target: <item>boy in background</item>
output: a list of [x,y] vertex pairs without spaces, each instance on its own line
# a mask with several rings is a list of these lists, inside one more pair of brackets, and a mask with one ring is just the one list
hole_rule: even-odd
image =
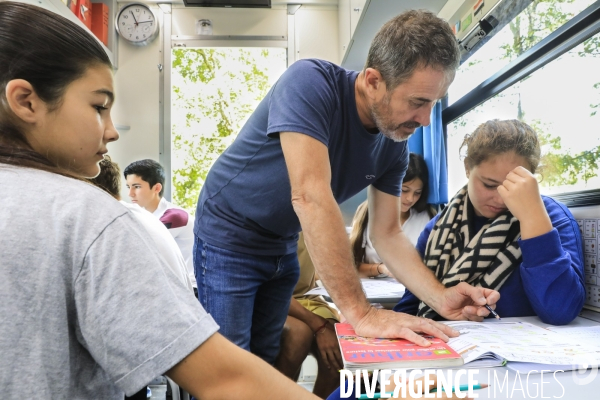
[[186,211],[163,198],[165,179],[165,173],[163,167],[157,162],[151,159],[143,159],[130,164],[123,170],[132,203],[138,204],[158,218],[167,228],[175,240],[184,258],[187,270],[194,287],[196,287],[192,255],[194,240],[193,227],[195,222]]
[[109,156],[105,155],[103,160],[99,163],[100,169],[100,174],[89,181],[104,190],[113,197],[130,210],[136,218],[144,227],[148,232],[155,243],[158,250],[173,272],[185,285],[191,291],[193,290],[192,281],[189,277],[184,259],[174,239],[162,223],[158,220],[151,213],[135,204],[129,204],[121,200],[120,193],[121,184],[120,171],[118,164],[113,162]]

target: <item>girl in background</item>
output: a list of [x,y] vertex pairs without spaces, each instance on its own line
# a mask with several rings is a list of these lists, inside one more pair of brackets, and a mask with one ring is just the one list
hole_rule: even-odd
[[[408,167],[402,185],[401,203],[402,203],[400,223],[403,231],[414,245],[425,226],[435,214],[434,209],[427,203],[429,178],[427,166],[422,156],[415,153],[410,153]],[[368,221],[368,202],[364,201],[358,208],[353,219],[350,240],[355,262],[359,273],[362,277],[386,277],[391,274],[376,252],[369,238]]]

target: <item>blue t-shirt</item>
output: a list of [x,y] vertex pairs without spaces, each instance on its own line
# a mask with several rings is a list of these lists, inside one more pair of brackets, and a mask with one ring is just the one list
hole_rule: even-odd
[[401,195],[401,183],[408,164],[407,142],[395,142],[379,133],[371,133],[365,129],[359,118],[355,98],[354,83],[359,72],[346,70],[329,62],[318,60],[300,60],[293,64],[270,90],[246,123],[233,143],[218,159],[210,171],[200,194],[196,215],[195,232],[203,241],[222,248],[248,254],[265,255],[285,255],[296,251],[298,234],[301,229],[299,221],[292,207],[290,182],[279,138],[279,132],[298,132],[314,138],[327,146],[331,165],[331,189],[337,202],[341,203],[371,184],[382,192],[397,196]]

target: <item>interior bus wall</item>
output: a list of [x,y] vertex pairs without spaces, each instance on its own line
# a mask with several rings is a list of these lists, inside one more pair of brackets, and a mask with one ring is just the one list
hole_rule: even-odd
[[[145,47],[133,47],[119,39],[118,50],[119,64],[115,76],[115,86],[117,98],[112,114],[114,123],[127,126],[131,129],[120,131],[120,139],[108,147],[113,160],[123,168],[133,161],[146,158],[159,160],[159,83],[160,75],[158,67],[160,56],[161,42],[158,38]],[[288,36],[288,20],[287,9],[283,7],[268,9],[185,8],[175,5],[172,10],[172,35],[195,36],[195,21],[199,19],[210,19],[213,23],[213,34],[217,35]],[[302,6],[295,15],[297,59],[306,58],[320,58],[340,64],[338,32],[338,12],[336,6]],[[129,200],[126,189],[122,188],[123,200]],[[159,7],[150,5],[157,13],[161,13]]]

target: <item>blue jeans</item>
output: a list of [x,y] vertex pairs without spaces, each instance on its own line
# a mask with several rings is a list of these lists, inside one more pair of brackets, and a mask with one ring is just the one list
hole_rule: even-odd
[[198,290],[198,299],[206,310],[220,326],[219,332],[232,342],[242,348],[250,351],[272,365],[279,352],[281,334],[288,312],[293,290],[299,277],[299,265],[296,253],[279,256],[256,256],[228,250],[209,244],[196,237],[194,247],[194,267]]

